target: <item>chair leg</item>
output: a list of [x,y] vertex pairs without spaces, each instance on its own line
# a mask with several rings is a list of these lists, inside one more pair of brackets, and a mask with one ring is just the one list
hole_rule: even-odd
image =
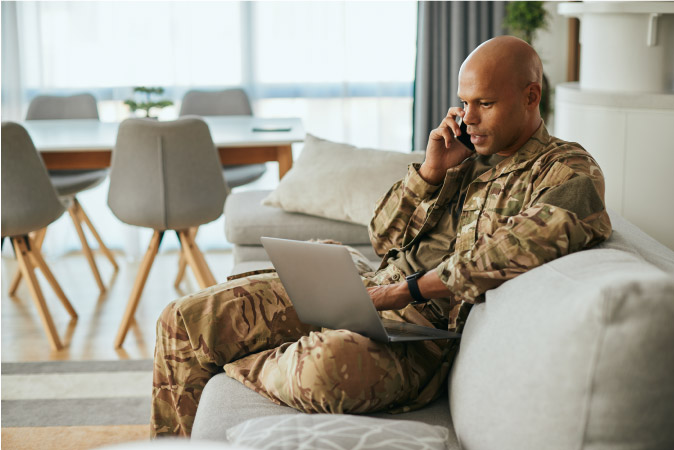
[[8,293],[11,296],[15,295],[16,292],[22,279],[22,273],[20,269],[17,269],[11,282]]
[[[177,290],[184,276],[186,267],[187,266],[187,262],[184,251],[181,246],[181,248],[178,265],[178,271],[174,282],[174,286]],[[197,231],[198,231],[198,227],[194,227],[189,229],[189,233],[191,234],[193,241],[196,237]]]
[[208,266],[203,255],[192,237],[190,230],[179,230],[178,234],[181,244],[184,253],[187,261],[196,277],[199,284],[202,289],[216,284],[217,283]]
[[177,290],[184,276],[187,263],[186,262],[185,255],[183,250],[181,246],[180,251],[180,253],[178,265],[178,271],[174,282],[174,286]]
[[124,315],[114,342],[115,348],[121,348],[134,316],[145,284],[154,260],[159,248],[164,232],[155,230],[147,250],[142,261],[131,292]]
[[104,243],[79,202],[75,196],[74,200],[74,204],[77,209],[77,214],[79,218],[85,222],[94,237],[99,245],[100,250],[103,252],[114,268],[115,271],[120,270],[113,255],[111,251],[107,247]]
[[106,289],[99,272],[90,247],[89,246],[82,228],[80,218],[77,213],[77,203],[73,201],[73,205],[68,210],[82,245],[82,249],[90,266],[97,284],[101,293],[105,292]]
[[33,266],[39,268],[43,273],[43,274],[72,319],[77,319],[78,315],[71,304],[44,260],[38,247],[34,245],[30,252],[30,258]]
[[[42,245],[47,231],[47,227],[37,231],[29,234],[35,234],[35,238],[31,240],[33,241],[34,248],[40,250]],[[14,296],[19,285],[22,278],[22,274],[20,270],[17,270],[14,276],[10,285],[9,291],[9,295]]]
[[31,250],[26,236],[12,238],[20,270],[26,280],[33,299],[36,305],[42,323],[48,338],[52,350],[57,351],[64,348],[59,338],[57,331],[34,272],[35,267],[32,265],[30,256]]
[[218,283],[213,275],[204,256],[202,252],[193,239],[192,241],[194,251],[197,261],[206,277],[207,278],[208,286],[212,286]]

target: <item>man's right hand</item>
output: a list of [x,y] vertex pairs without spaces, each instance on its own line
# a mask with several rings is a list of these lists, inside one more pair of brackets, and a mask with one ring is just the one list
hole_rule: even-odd
[[471,155],[471,151],[454,137],[462,134],[459,127],[454,118],[458,116],[463,117],[464,113],[463,109],[459,107],[451,107],[446,116],[438,127],[431,131],[427,145],[425,161],[420,168],[419,173],[422,178],[427,182],[434,185],[440,184],[444,179],[447,170],[458,165]]

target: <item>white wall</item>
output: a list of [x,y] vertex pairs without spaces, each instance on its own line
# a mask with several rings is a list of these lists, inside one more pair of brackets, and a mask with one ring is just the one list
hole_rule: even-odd
[[539,54],[542,60],[545,72],[553,89],[550,103],[553,109],[546,125],[550,132],[554,134],[554,87],[558,84],[566,81],[568,50],[568,18],[557,14],[557,5],[561,2],[546,2],[545,7],[549,14],[549,24],[547,30],[539,30],[534,40],[533,45]]
[[545,7],[549,14],[549,25],[547,30],[539,30],[533,44],[542,60],[544,65],[544,70],[553,86],[559,83],[566,81],[567,61],[568,54],[567,50],[568,32],[568,18],[557,14],[557,5],[561,2],[546,2]]

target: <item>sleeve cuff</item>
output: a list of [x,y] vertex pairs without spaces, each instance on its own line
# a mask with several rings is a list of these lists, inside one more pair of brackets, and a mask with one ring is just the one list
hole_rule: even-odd
[[432,185],[425,181],[419,174],[420,163],[413,163],[408,166],[408,172],[404,179],[404,183],[405,188],[419,198],[427,198],[437,191],[441,185]]

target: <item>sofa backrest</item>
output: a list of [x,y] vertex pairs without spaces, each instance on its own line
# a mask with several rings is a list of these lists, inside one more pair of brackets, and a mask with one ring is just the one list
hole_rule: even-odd
[[674,371],[674,254],[614,213],[611,217],[615,231],[612,238],[598,247],[563,257],[528,272],[487,293],[485,303],[474,306],[465,327],[460,350],[450,376],[450,408],[457,437],[465,449],[569,449],[674,448],[674,383],[671,378]]
[[598,245],[596,248],[609,248],[622,250],[635,255],[666,272],[674,273],[674,251],[663,245],[648,235],[635,225],[624,218],[617,213],[608,209],[613,231],[612,236],[606,241]]

